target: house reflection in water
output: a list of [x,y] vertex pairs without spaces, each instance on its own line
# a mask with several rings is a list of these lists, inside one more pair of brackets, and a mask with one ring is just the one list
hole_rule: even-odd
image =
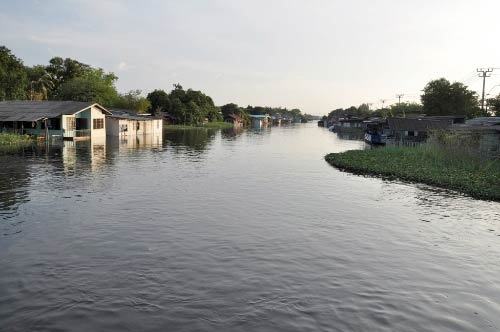
[[152,134],[148,135],[126,136],[107,136],[107,144],[109,149],[120,151],[132,149],[153,148],[161,148],[163,140],[163,135],[159,134]]
[[62,141],[62,160],[65,172],[74,172],[82,169],[87,170],[90,168],[90,170],[94,171],[102,167],[106,162],[106,138],[96,138],[86,141]]

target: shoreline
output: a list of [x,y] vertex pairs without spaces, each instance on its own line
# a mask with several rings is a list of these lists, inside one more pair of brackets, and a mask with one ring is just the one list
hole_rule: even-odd
[[352,150],[340,153],[332,153],[325,156],[325,160],[332,166],[342,171],[354,174],[381,178],[387,180],[400,180],[405,182],[420,183],[458,192],[477,199],[495,201],[500,201],[500,159],[491,160],[475,159],[466,155],[452,155],[439,151],[433,147],[408,148],[396,147],[383,147],[369,150]]
[[165,125],[164,124],[163,129],[168,130],[187,130],[204,128],[207,129],[225,129],[234,128],[233,124],[226,122],[209,122],[209,123],[202,125],[195,126],[187,125]]

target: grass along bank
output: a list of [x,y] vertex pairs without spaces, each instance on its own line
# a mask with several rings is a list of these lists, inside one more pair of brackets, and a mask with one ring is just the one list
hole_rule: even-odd
[[416,148],[398,147],[386,147],[367,150],[354,150],[341,153],[333,153],[325,156],[326,161],[336,168],[356,174],[379,176],[389,179],[396,179],[422,183],[458,191],[476,198],[500,201],[500,159],[486,159],[486,158],[456,151],[449,151],[433,145],[424,145]]
[[232,128],[233,124],[226,122],[209,122],[202,125],[195,126],[185,125],[166,125],[165,124],[164,129],[180,130],[195,129],[204,128],[217,129],[221,129]]
[[0,147],[23,146],[29,145],[33,143],[33,139],[30,136],[26,135],[15,134],[5,133],[0,133]]

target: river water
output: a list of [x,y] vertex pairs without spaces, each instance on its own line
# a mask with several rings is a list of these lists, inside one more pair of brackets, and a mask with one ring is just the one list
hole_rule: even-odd
[[71,143],[13,152],[0,156],[0,331],[469,331],[496,331],[500,330],[500,204],[475,200],[455,193],[421,185],[392,182],[342,173],[323,161],[325,153],[364,148],[363,142],[339,136],[310,124],[256,131],[216,131],[200,130],[165,132],[164,139]]

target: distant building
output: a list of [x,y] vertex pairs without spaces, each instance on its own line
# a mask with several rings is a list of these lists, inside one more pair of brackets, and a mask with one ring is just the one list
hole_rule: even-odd
[[345,118],[338,120],[338,122],[336,126],[335,124],[336,129],[357,128],[363,129],[363,124],[364,118],[352,117],[350,118]]
[[494,156],[500,156],[500,117],[480,117],[465,121],[465,124],[458,124],[453,127],[453,129],[464,137],[468,137],[477,143],[476,147],[479,152]]
[[162,112],[161,111],[160,116],[163,120],[163,124],[166,125],[174,125],[179,124],[179,122],[178,118],[174,116],[167,112]]
[[106,137],[106,129],[105,116],[112,113],[102,106],[96,103],[68,101],[0,101],[0,132],[10,132],[41,136],[58,136],[70,140],[84,139],[102,137]]
[[390,132],[395,141],[408,141],[420,143],[425,141],[428,137],[429,131],[434,130],[442,129],[442,130],[451,128],[453,124],[453,119],[450,118],[438,119],[424,117],[412,118],[392,117],[387,119]]
[[244,119],[239,116],[234,114],[229,114],[225,116],[224,117],[224,122],[231,123],[232,123],[234,127],[242,127],[244,123]]
[[143,135],[161,135],[163,128],[163,119],[160,117],[154,117],[150,115],[137,115],[134,111],[128,110],[118,110],[112,110],[112,114],[106,117],[106,134],[109,136],[118,136],[122,137],[127,136],[129,137]]
[[280,126],[282,121],[282,120],[281,116],[273,116],[272,119],[272,124],[275,126]]
[[269,126],[271,123],[271,117],[268,115],[249,115],[251,119],[251,124],[253,128],[260,128]]

